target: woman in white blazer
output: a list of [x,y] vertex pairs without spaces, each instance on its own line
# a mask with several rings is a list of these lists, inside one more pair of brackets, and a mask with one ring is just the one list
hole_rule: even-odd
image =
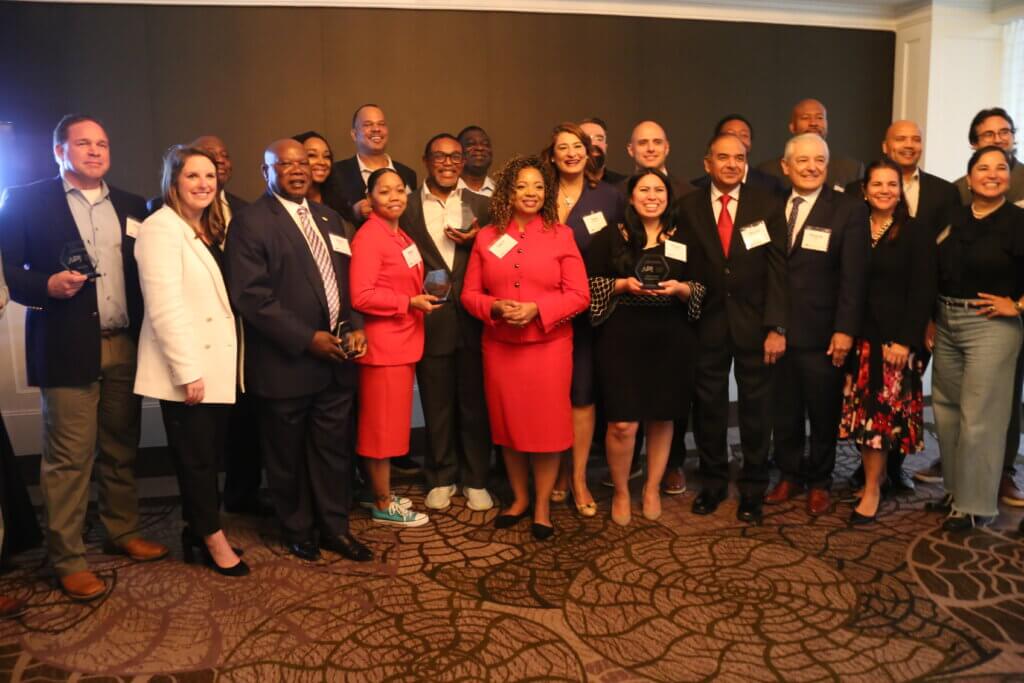
[[207,152],[178,144],[164,156],[162,185],[164,206],[149,217],[141,226],[135,247],[145,311],[139,344],[135,393],[159,399],[169,446],[175,460],[186,527],[181,538],[186,562],[195,560],[193,549],[197,547],[206,565],[225,576],[243,576],[250,572],[224,535],[219,519],[218,456],[223,452],[230,404],[235,402],[238,352],[235,322],[222,275],[221,252],[226,227],[219,203],[215,161]]

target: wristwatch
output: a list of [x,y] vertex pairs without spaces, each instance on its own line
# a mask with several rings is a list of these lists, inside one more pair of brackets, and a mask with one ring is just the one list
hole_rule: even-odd
[[787,331],[785,327],[781,326],[774,326],[773,331],[782,336],[785,336]]

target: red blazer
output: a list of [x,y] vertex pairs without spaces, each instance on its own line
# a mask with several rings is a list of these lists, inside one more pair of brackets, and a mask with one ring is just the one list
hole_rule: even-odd
[[410,298],[422,293],[424,270],[421,256],[417,265],[409,267],[402,251],[411,246],[416,249],[413,241],[401,228],[396,232],[376,214],[372,214],[357,232],[352,243],[352,257],[350,269],[350,288],[353,308],[364,314],[368,353],[356,362],[371,365],[403,365],[418,362],[422,356],[424,344],[424,329],[423,312],[409,307]]
[[[514,223],[502,234],[493,225],[483,228],[477,235],[467,268],[461,300],[467,312],[485,322],[484,337],[504,342],[517,343],[541,342],[572,335],[572,326],[564,324],[589,307],[590,295],[587,274],[571,228],[560,223],[544,230],[542,220],[538,217],[526,225],[525,236],[521,236]],[[530,324],[521,328],[491,318],[491,306],[497,298],[536,303],[540,313]],[[505,234],[517,241],[501,258],[490,249]]]

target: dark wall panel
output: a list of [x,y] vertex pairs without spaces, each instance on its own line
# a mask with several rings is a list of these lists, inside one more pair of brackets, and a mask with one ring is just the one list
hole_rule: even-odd
[[249,197],[261,191],[260,152],[268,141],[314,127],[328,136],[339,158],[353,153],[349,132],[351,112],[361,102],[378,102],[389,115],[393,156],[418,168],[423,142],[436,132],[478,122],[492,133],[497,158],[541,148],[553,123],[597,114],[611,124],[611,166],[626,171],[625,141],[633,124],[642,117],[662,120],[671,138],[670,168],[685,176],[697,175],[710,126],[723,112],[742,111],[755,123],[755,161],[777,155],[788,135],[786,125],[792,104],[803,97],[816,96],[830,107],[830,142],[835,153],[872,158],[891,113],[894,37],[891,32],[640,18],[507,13],[276,7],[118,6],[0,2],[0,120],[14,120],[18,137],[16,157],[0,160],[0,182],[19,182],[55,173],[48,138],[53,125],[64,111],[91,111],[107,122],[114,149],[113,183],[150,196],[157,191],[160,153],[169,145],[209,131],[225,137],[236,163],[232,190]]

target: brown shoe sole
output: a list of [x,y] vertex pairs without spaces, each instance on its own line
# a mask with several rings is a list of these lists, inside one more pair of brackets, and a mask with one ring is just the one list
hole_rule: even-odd
[[166,558],[170,553],[169,548],[165,548],[164,552],[160,554],[152,556],[148,556],[134,555],[130,553],[122,547],[107,541],[104,545],[104,553],[111,555],[120,555],[129,557],[132,560],[138,562],[151,562]]

